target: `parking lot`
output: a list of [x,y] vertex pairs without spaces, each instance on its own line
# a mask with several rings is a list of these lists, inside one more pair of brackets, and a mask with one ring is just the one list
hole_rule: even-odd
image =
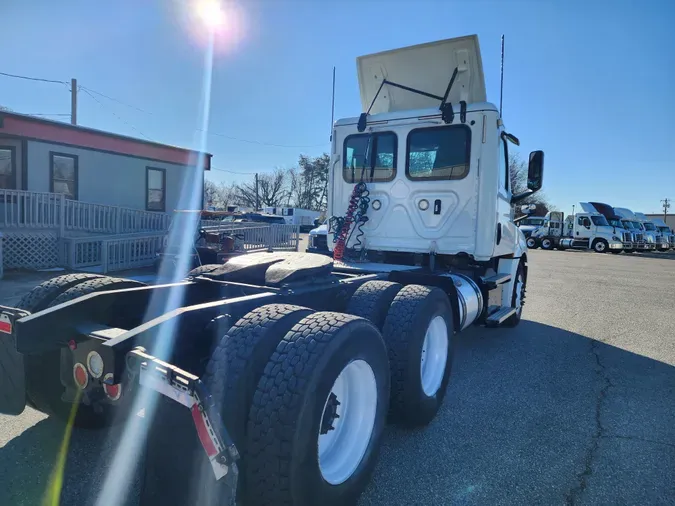
[[[476,327],[458,337],[449,391],[439,417],[427,429],[415,431],[388,428],[375,475],[360,505],[493,504],[672,504],[675,493],[675,290],[675,255],[640,256],[530,250],[528,289],[523,321],[517,328],[489,330]],[[64,426],[29,408],[19,417],[0,416],[0,505],[40,505],[64,435]],[[60,504],[94,505],[110,461],[116,432],[107,433],[76,431],[70,445]],[[0,303],[15,302],[21,290],[3,279]],[[137,504],[137,483],[129,495],[129,504]]]

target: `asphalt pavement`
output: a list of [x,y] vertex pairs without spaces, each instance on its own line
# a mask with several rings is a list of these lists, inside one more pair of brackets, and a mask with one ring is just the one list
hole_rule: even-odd
[[[387,429],[376,472],[359,506],[458,504],[462,505],[673,504],[675,496],[675,308],[675,256],[646,257],[532,250],[524,319],[516,329],[471,329],[457,337],[452,378],[442,410],[436,420],[423,430]],[[0,505],[33,506],[41,503],[64,436],[64,426],[29,408],[19,417],[0,416]],[[116,429],[108,433],[76,431],[70,443],[61,497],[61,505],[95,505],[115,449]],[[137,504],[138,480],[129,485],[128,504]]]

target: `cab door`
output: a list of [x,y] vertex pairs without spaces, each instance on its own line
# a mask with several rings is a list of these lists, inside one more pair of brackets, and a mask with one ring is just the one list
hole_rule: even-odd
[[519,229],[514,222],[513,207],[511,204],[512,192],[508,156],[508,150],[507,141],[501,136],[501,132],[498,131],[498,157],[499,185],[497,196],[497,228],[495,232],[495,243],[494,256],[499,256],[511,254],[515,250],[515,245],[518,240]]
[[592,224],[590,218],[587,216],[577,216],[577,220],[575,226],[575,234],[574,232],[575,239],[582,240],[584,239],[587,240],[592,236]]

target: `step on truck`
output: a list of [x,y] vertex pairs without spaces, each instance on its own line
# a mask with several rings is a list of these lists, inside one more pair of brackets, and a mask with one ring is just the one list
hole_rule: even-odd
[[[477,36],[468,36],[361,57],[357,59],[363,114],[334,123],[329,180],[330,249],[333,256],[303,253],[257,253],[237,257],[222,265],[201,265],[184,280],[148,287],[136,281],[86,274],[61,275],[35,288],[14,308],[0,307],[0,412],[17,415],[28,405],[90,429],[123,423],[117,453],[109,469],[108,503],[121,504],[114,496],[130,488],[124,477],[135,470],[134,456],[145,446],[140,504],[230,504],[290,506],[354,504],[370,480],[386,420],[410,427],[427,425],[438,413],[450,378],[456,334],[474,325],[515,327],[521,319],[528,276],[526,241],[513,220],[512,206],[542,187],[543,151],[529,155],[528,191],[514,195],[508,179],[508,148],[519,140],[506,131],[497,107],[487,101]],[[197,224],[186,222],[177,231]],[[181,241],[178,231],[169,240]]]

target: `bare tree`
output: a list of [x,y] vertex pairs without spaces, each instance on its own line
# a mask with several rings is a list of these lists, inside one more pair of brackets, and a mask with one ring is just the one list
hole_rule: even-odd
[[234,185],[227,185],[223,183],[218,184],[208,179],[204,181],[204,203],[205,207],[212,206],[218,209],[224,209],[229,205],[233,204],[235,197],[235,189]]
[[287,179],[287,171],[278,167],[271,173],[258,174],[258,184],[256,189],[255,180],[245,183],[236,186],[236,198],[239,204],[246,206],[255,208],[257,204],[264,206],[282,206],[288,198]]

